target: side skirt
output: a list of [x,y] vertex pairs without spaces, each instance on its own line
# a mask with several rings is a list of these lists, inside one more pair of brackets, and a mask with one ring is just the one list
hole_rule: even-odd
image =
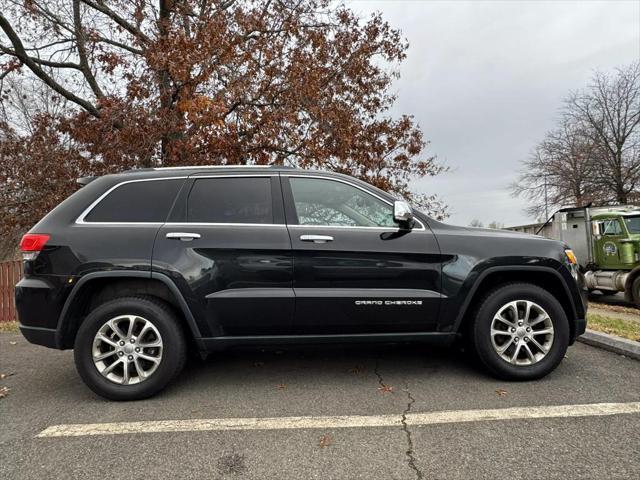
[[199,348],[206,352],[212,352],[240,346],[294,345],[325,344],[350,344],[373,343],[422,343],[441,346],[450,346],[457,337],[457,333],[441,332],[428,332],[422,333],[410,332],[408,333],[384,333],[362,334],[328,335],[294,335],[252,336],[227,336],[195,339]]

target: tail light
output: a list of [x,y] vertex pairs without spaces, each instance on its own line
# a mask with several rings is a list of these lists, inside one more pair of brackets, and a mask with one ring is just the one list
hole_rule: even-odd
[[20,244],[20,248],[23,254],[23,260],[33,260],[44,247],[47,242],[50,238],[50,235],[46,234],[36,234],[26,233],[22,238]]

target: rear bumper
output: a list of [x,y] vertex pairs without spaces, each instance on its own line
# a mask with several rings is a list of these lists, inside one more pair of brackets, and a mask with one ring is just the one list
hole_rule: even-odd
[[56,334],[60,312],[64,301],[64,295],[65,289],[63,285],[65,277],[49,276],[40,277],[26,277],[20,280],[15,288],[15,300],[19,323],[19,327],[22,334],[30,343],[46,346],[52,348],[60,348],[58,336]]
[[20,331],[27,341],[31,343],[51,348],[60,348],[57,343],[56,329],[43,328],[39,327],[32,327],[23,325],[19,325]]

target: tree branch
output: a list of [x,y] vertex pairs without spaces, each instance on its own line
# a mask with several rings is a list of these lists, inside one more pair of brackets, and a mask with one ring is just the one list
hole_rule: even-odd
[[35,74],[39,78],[52,89],[64,97],[80,106],[95,117],[99,117],[101,112],[90,102],[76,95],[62,86],[43,70],[37,62],[27,54],[21,40],[8,21],[0,11],[0,26],[11,42],[14,48],[15,56]]
[[74,27],[76,38],[76,42],[78,50],[80,68],[87,82],[97,99],[104,97],[104,95],[92,71],[87,59],[86,40],[86,35],[82,27],[80,12],[80,0],[73,0],[73,11]]
[[136,37],[145,42],[149,42],[150,40],[143,32],[134,25],[130,23],[105,5],[104,6],[103,0],[91,1],[93,0],[80,0],[86,5],[102,13],[112,19],[116,23]]

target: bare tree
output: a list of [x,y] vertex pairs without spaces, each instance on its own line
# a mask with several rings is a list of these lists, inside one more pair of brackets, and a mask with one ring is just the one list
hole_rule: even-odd
[[555,209],[569,205],[574,206],[596,201],[605,201],[606,195],[593,184],[594,163],[596,147],[587,132],[569,117],[564,117],[561,124],[556,130],[549,132],[541,142],[535,146],[528,160],[524,161],[522,171],[518,179],[511,187],[514,196],[524,195],[531,204],[526,211],[533,216],[546,218]]
[[497,221],[495,221],[495,220],[488,224],[488,228],[493,229],[499,230],[504,228],[504,223]]
[[530,156],[523,164],[521,175],[511,187],[513,196],[523,195],[531,204],[526,211],[533,216],[547,218],[554,209],[564,206],[579,206],[591,203],[599,204],[616,203],[624,204],[639,198],[640,176],[640,61],[627,67],[617,69],[614,75],[596,71],[588,88],[573,93],[566,99],[559,126],[547,134],[543,140],[535,146]]
[[469,224],[470,227],[478,228],[482,228],[484,226],[482,222],[478,219],[473,219]]
[[618,68],[615,75],[598,72],[593,76],[591,85],[585,90],[571,94],[566,103],[566,115],[576,121],[589,135],[597,150],[593,173],[598,187],[611,193],[616,202],[626,204],[637,190],[640,183],[640,62],[636,62],[625,68]]

